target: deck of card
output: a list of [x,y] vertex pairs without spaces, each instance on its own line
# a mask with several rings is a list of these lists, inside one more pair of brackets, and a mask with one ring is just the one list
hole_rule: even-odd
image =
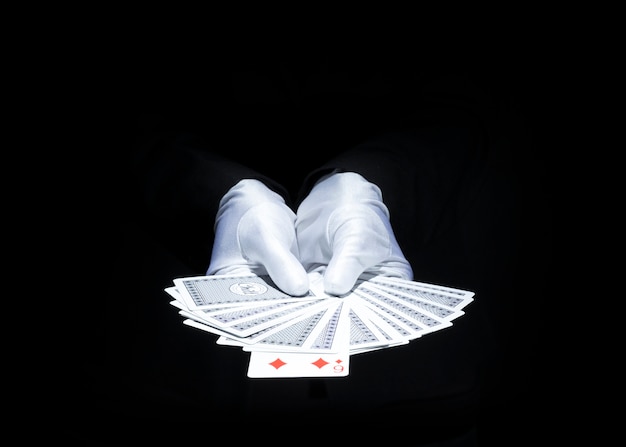
[[308,295],[299,298],[281,292],[268,276],[258,276],[251,274],[199,276],[176,278],[173,286],[164,289],[173,299],[170,304],[177,308],[185,325],[218,335],[217,343],[226,346],[234,346],[251,353],[247,374],[250,378],[322,377],[346,377],[349,373],[351,355],[403,345],[422,336],[451,326],[453,321],[464,314],[464,308],[473,300],[474,292],[445,286],[382,276],[362,276],[349,294],[339,297],[326,295],[323,291],[323,278],[320,272],[309,273],[311,287]]

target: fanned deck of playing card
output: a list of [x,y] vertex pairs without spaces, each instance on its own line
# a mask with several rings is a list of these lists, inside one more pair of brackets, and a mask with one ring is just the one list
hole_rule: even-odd
[[405,344],[424,335],[451,326],[453,320],[463,315],[465,306],[473,301],[474,293],[466,290],[397,278],[374,276],[360,279],[349,295],[339,297],[329,296],[323,292],[322,275],[313,271],[310,275],[311,291],[307,296],[295,297],[285,294],[277,288],[268,276],[244,275],[220,275],[187,277],[174,279],[174,286],[164,289],[173,299],[170,303],[178,309],[186,325],[219,335],[218,344],[239,347],[251,353],[247,375],[251,378],[290,377],[343,377],[348,375],[351,355]]

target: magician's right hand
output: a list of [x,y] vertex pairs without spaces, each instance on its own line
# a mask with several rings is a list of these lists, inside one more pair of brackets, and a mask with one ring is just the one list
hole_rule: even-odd
[[300,262],[294,224],[296,217],[294,213],[285,203],[282,197],[257,180],[251,179],[244,179],[231,188],[221,199],[216,219],[214,241],[210,264],[206,272],[207,275],[242,274],[268,275],[283,292],[295,296],[305,295],[309,289],[309,277]]

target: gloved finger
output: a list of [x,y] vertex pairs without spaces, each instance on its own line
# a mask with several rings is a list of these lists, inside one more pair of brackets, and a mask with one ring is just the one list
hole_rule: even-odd
[[287,220],[293,220],[293,212],[286,206],[282,197],[259,181],[254,179],[243,179],[227,191],[220,201],[215,223],[215,233],[210,262],[206,271],[206,275],[223,274],[248,273],[259,275],[268,275],[261,264],[251,265],[242,255],[237,231],[240,220],[247,211],[256,206],[262,207],[270,203],[276,204],[279,208],[271,208],[272,212],[279,212],[287,216]]
[[341,208],[335,211],[330,217],[328,224],[328,234],[331,251],[331,257],[324,275],[324,286],[326,293],[334,295],[344,295],[352,289],[360,275],[368,269],[384,261],[391,254],[390,241],[386,227],[378,215],[367,206],[356,205]]
[[303,296],[307,294],[309,290],[309,283],[307,273],[296,257],[288,251],[281,251],[278,248],[275,253],[266,259],[265,263],[265,267],[269,275],[279,288],[286,293],[293,296]]
[[309,283],[307,273],[298,258],[298,249],[294,225],[295,215],[284,206],[272,203],[266,203],[252,208],[243,215],[238,225],[237,231],[241,252],[245,259],[253,264],[260,264],[279,288],[286,293],[295,296],[305,295],[309,289]]

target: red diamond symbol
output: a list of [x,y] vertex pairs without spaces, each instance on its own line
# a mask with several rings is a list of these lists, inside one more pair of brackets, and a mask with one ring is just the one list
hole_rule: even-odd
[[283,362],[280,358],[278,358],[272,362],[268,363],[271,365],[276,369],[278,369],[286,364],[287,363]]
[[321,358],[320,358],[314,362],[311,363],[316,366],[321,369],[321,368],[329,363]]

